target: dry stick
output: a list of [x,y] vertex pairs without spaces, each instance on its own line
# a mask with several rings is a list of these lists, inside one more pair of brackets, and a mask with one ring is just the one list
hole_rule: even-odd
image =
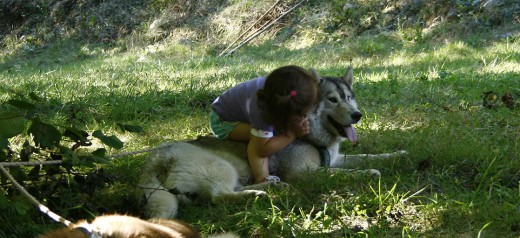
[[219,54],[219,58],[221,56],[228,50],[239,40],[246,34],[247,34],[250,29],[252,28],[262,19],[276,6],[283,0],[278,0],[274,5],[273,4],[269,10],[268,10],[259,18],[249,27],[240,35],[239,35],[237,39],[230,44],[229,45],[228,47]]
[[257,36],[264,32],[271,27],[271,26],[282,18],[304,2],[306,0],[303,0],[301,1],[279,17],[273,21],[263,29],[260,31],[251,36],[246,39],[239,45],[224,55],[226,56],[230,55],[232,53],[236,50],[238,49],[249,42]]
[[[8,167],[15,166],[28,166],[47,165],[51,165],[60,164],[64,162],[63,160],[52,160],[50,161],[38,161],[16,162],[0,162],[0,166]],[[120,154],[109,155],[105,156],[105,158],[110,159],[117,158],[145,153],[156,151],[171,146],[170,144],[165,144],[159,146],[141,150],[136,151],[119,153]]]
[[3,166],[4,165],[0,165],[0,170],[8,179],[12,181],[13,184],[26,198],[40,209],[40,211],[47,215],[54,220],[58,222],[62,223],[67,226],[71,226],[72,222],[69,221],[60,216],[53,212],[47,207],[41,204],[20,185]]
[[55,164],[60,164],[64,162],[61,160],[53,160],[51,161],[38,161],[20,162],[2,162],[1,161],[0,166],[8,167],[13,166],[31,166]]
[[[40,203],[20,185],[4,167],[5,166],[23,166],[21,165],[30,166],[56,164],[64,163],[62,160],[56,160],[54,161],[46,161],[12,162],[0,162],[0,172],[5,175],[20,192],[32,203],[39,208],[41,212],[49,216],[50,218],[67,226],[71,226],[73,223],[53,212],[47,207]],[[139,151],[129,152],[108,156],[106,158],[115,158],[142,153],[149,152],[167,147],[168,144],[154,148],[141,150]]]
[[249,36],[248,37],[248,38],[260,31],[264,30],[264,28],[273,22],[275,22],[279,19],[275,19],[275,20],[268,22],[265,23],[257,29]]

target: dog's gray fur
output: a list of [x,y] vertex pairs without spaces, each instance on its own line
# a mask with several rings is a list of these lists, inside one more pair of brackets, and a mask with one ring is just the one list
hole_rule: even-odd
[[[253,178],[248,163],[246,150],[247,143],[224,140],[220,140],[210,136],[206,136],[193,141],[165,143],[152,153],[151,158],[145,163],[139,185],[143,192],[142,196],[146,215],[150,217],[170,218],[176,216],[179,201],[193,194],[207,198],[214,203],[244,198],[264,195],[266,186],[285,183],[267,182],[252,185]],[[320,152],[316,146],[325,148],[330,156],[330,170],[348,173],[354,172],[345,167],[355,167],[358,162],[365,159],[386,159],[405,152],[397,152],[388,154],[368,155],[345,155],[339,153],[339,146],[347,137],[354,140],[352,133],[348,136],[345,129],[358,122],[361,116],[352,90],[353,76],[352,68],[349,67],[346,74],[342,78],[332,77],[319,77],[315,71],[311,70],[318,80],[320,97],[317,107],[308,114],[311,127],[310,133],[305,138],[297,140],[284,149],[269,158],[270,173],[278,176],[284,181],[289,182],[299,178],[309,172],[316,171],[321,165]],[[356,171],[357,172],[375,176],[379,176],[379,171],[373,169]]]

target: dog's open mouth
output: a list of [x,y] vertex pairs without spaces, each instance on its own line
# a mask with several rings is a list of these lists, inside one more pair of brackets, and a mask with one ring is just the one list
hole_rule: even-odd
[[351,125],[342,125],[335,120],[330,116],[328,116],[328,119],[341,136],[348,138],[352,143],[356,143],[358,139],[358,137],[355,128]]

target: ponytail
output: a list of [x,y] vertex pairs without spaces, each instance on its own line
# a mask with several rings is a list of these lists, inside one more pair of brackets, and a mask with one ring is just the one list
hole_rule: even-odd
[[257,91],[258,105],[262,111],[263,119],[268,123],[272,123],[277,133],[286,133],[290,126],[292,116],[296,115],[303,116],[314,106],[317,100],[317,84],[314,76],[302,68],[297,66],[286,66],[274,70],[267,78],[263,89]]

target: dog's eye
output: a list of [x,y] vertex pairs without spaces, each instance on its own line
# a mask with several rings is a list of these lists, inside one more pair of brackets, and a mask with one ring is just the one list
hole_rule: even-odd
[[337,99],[333,97],[329,97],[328,100],[333,103],[337,103],[339,101]]

